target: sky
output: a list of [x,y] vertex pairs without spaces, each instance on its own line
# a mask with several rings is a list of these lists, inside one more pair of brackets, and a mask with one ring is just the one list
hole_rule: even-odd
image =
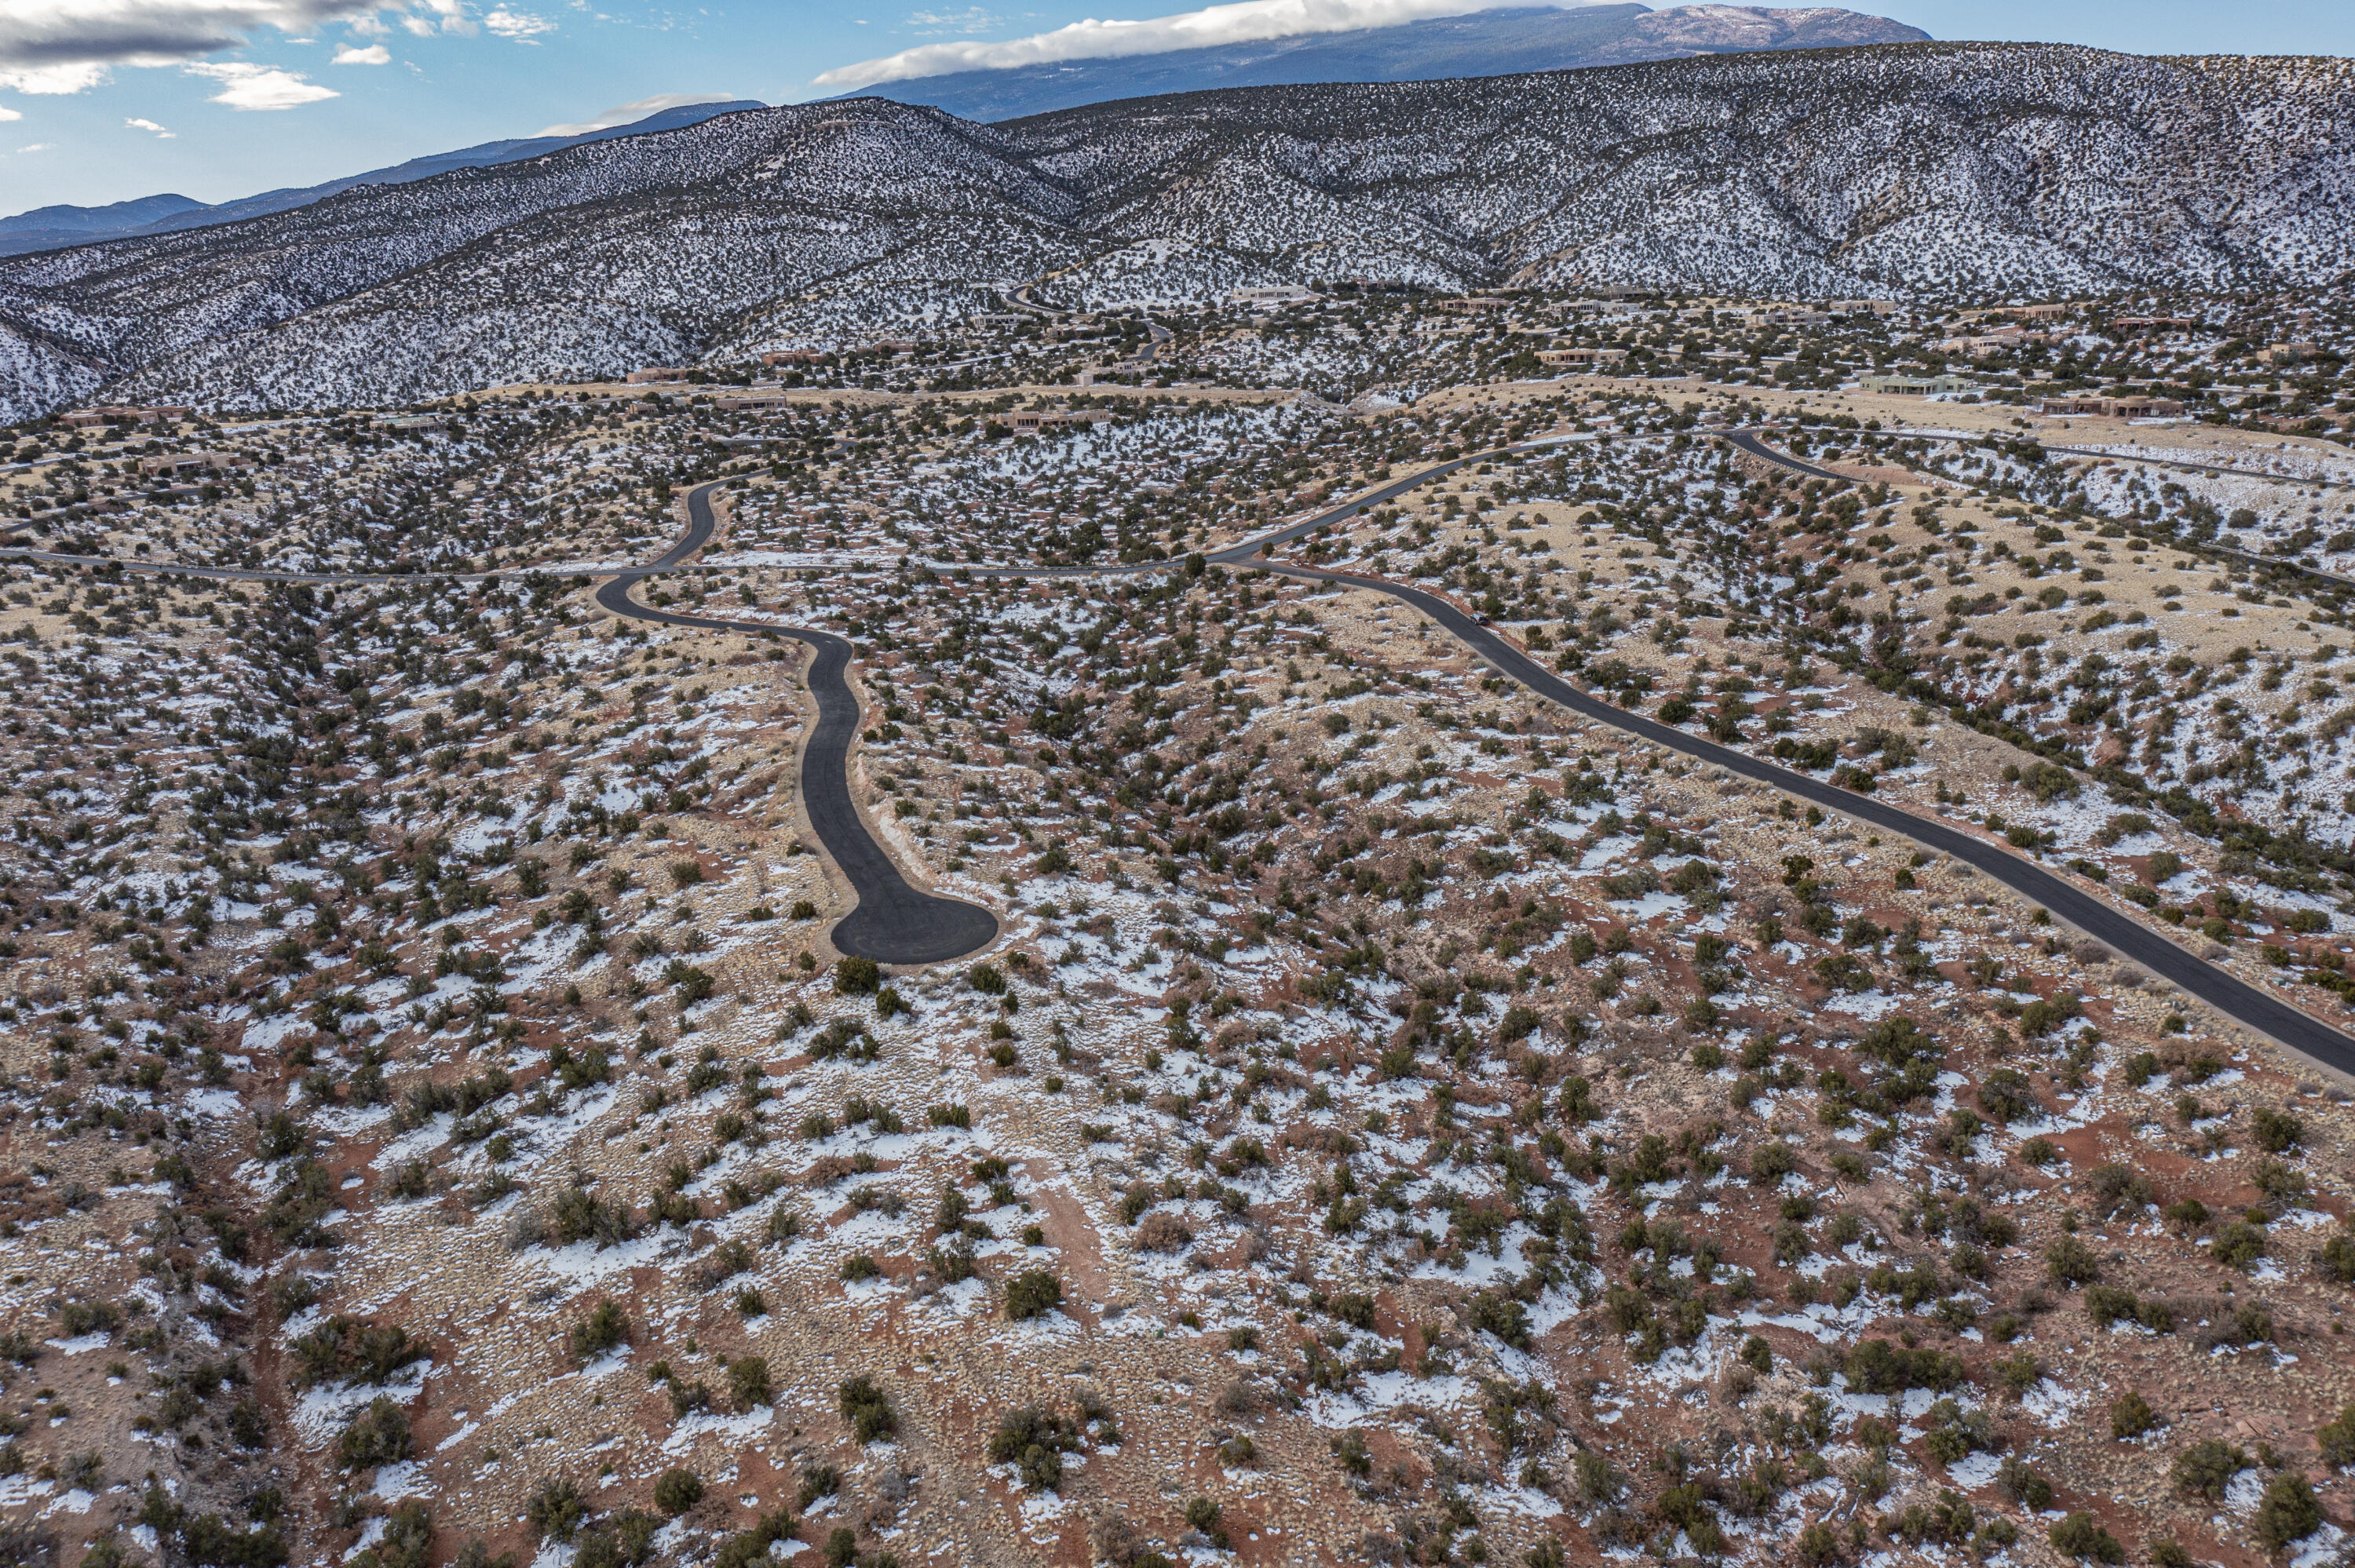
[[[954,0],[792,0],[678,6],[620,0],[0,0],[0,217],[50,204],[96,205],[167,192],[210,203],[327,179],[492,140],[623,122],[671,103],[723,98],[795,102],[894,76],[1016,61],[1153,50],[1418,19],[1529,0],[1251,0],[1177,13],[1168,0],[1051,0],[1003,9]],[[2193,0],[1855,0],[1852,6],[1917,26],[1936,37],[2072,42],[2143,53],[2355,54],[2355,5],[2347,0],[2249,0],[2231,7]]]

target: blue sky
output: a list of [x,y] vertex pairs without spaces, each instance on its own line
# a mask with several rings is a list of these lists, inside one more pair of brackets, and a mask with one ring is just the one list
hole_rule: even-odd
[[[0,216],[54,202],[92,205],[168,191],[211,202],[318,181],[466,144],[598,121],[617,105],[716,94],[780,102],[824,95],[813,79],[828,70],[938,42],[1023,39],[1092,16],[1140,21],[1187,9],[1186,0],[1056,0],[1024,7],[874,0],[672,6],[613,0],[0,0]],[[2141,52],[2355,53],[2355,5],[2346,0],[2259,0],[2235,6],[2156,0],[2064,4],[1906,0],[1878,5],[1860,0],[1852,6],[1913,23],[1938,37],[2060,40]],[[1483,0],[1282,0],[1288,5],[1463,10]]]

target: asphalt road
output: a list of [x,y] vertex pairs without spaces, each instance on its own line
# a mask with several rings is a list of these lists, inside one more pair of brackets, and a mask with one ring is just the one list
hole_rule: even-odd
[[[1503,675],[1583,717],[1881,828],[1971,865],[2248,1028],[2321,1065],[2355,1077],[2355,1039],[2203,960],[2053,873],[1983,839],[1617,707],[1568,683],[1448,600],[1410,584],[1271,560],[1263,553],[1477,461],[1558,444],[1539,442],[1463,455],[1209,556],[1209,560],[1381,592],[1428,615]],[[689,527],[655,562],[616,574],[597,591],[598,603],[617,615],[665,625],[790,637],[815,650],[809,678],[820,715],[804,754],[803,790],[814,829],[859,895],[860,904],[832,933],[838,950],[890,963],[922,964],[959,957],[995,939],[997,921],[982,907],[922,893],[910,885],[874,839],[850,797],[847,765],[860,711],[844,676],[852,645],[830,632],[687,615],[642,605],[628,597],[628,588],[652,573],[678,569],[709,542],[716,522],[708,499],[715,482],[689,492]],[[388,579],[110,562],[29,550],[8,550],[0,556],[72,565],[117,565],[128,569],[228,578],[325,582]],[[1718,432],[1739,450],[1812,477],[1841,477],[1768,447],[1750,429]],[[1177,563],[1156,562],[1118,568],[990,568],[990,575],[1082,576],[1171,570]]]
[[[2104,449],[2054,444],[2039,440],[2044,450],[2105,461],[2142,464],[2199,473],[2220,473],[2251,478],[2285,485],[2312,485],[2318,488],[2354,488],[2349,481],[2322,478],[2307,478],[2212,463],[2135,454]],[[1975,443],[1980,437],[1946,432],[1930,431],[1901,427],[1883,430],[1883,436],[1951,443]]]
[[[1422,611],[1503,675],[1583,717],[1900,835],[1977,868],[2048,910],[2055,918],[2088,935],[2241,1023],[2319,1065],[2355,1077],[2355,1039],[2221,969],[2050,871],[1991,842],[1625,710],[1581,690],[1543,667],[1471,615],[1439,596],[1407,584],[1268,559],[1263,550],[1470,463],[1501,455],[1487,451],[1466,456],[1211,557],[1224,564],[1259,567],[1296,578],[1338,583],[1383,594]],[[1766,447],[1752,431],[1732,430],[1724,439],[1744,450],[1806,474],[1840,477]]]
[[[847,774],[850,746],[859,728],[860,709],[845,676],[853,649],[846,639],[814,630],[696,616],[650,607],[630,599],[628,589],[652,574],[680,570],[709,542],[717,523],[709,500],[716,482],[688,493],[689,524],[686,531],[655,561],[616,573],[596,591],[597,603],[620,617],[677,627],[783,636],[805,643],[815,651],[808,679],[818,705],[818,720],[803,752],[802,792],[814,831],[859,896],[858,906],[830,934],[838,951],[890,964],[915,965],[946,961],[994,941],[998,923],[986,908],[924,893],[910,884],[872,835],[851,797]],[[63,566],[113,567],[148,575],[193,577],[216,580],[324,584],[412,582],[428,576],[464,581],[536,575],[536,568],[491,573],[395,575],[301,572],[124,561],[26,548],[0,549],[0,557]]]
[[1806,476],[1838,482],[1847,482],[1847,477],[1767,446],[1757,430],[1749,429],[1733,429],[1719,432],[1721,438],[1738,450],[1774,464]]
[[618,574],[598,588],[596,601],[617,616],[675,627],[783,636],[805,643],[815,651],[807,680],[817,704],[817,720],[804,748],[801,781],[805,804],[815,833],[858,895],[858,906],[835,927],[830,936],[839,952],[890,964],[917,965],[946,961],[986,946],[997,936],[997,919],[985,907],[922,892],[910,883],[871,833],[851,794],[848,779],[849,751],[859,727],[860,709],[845,675],[853,651],[848,640],[820,630],[685,614],[645,605],[630,598],[630,588],[648,576],[674,568],[706,546],[717,524],[709,498],[718,481],[687,492],[688,527],[663,555],[646,566]]
[[[2303,479],[2245,469],[2126,454],[2099,449],[2042,444],[2044,451],[2173,469],[2182,471],[2248,477],[2286,486],[2312,484],[2319,488],[2350,488],[2347,481]],[[2355,587],[2355,578],[2331,571],[2294,556],[2261,555],[2211,543],[2183,543],[2160,536],[2162,546],[2198,555],[2221,556],[2253,565],[2291,571],[2306,577],[2346,587]],[[1883,433],[1909,439],[1946,443],[1966,443],[1977,438],[1901,429]],[[1772,461],[1789,466],[1799,466],[1796,460],[1761,451]]]

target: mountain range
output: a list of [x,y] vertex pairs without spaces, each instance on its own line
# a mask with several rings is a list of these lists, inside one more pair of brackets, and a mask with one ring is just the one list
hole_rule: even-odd
[[1721,53],[1923,41],[1929,34],[1890,19],[1828,7],[1781,9],[1703,4],[1663,9],[1625,3],[1567,8],[1540,5],[1339,33],[1310,35],[1136,56],[967,71],[872,85],[847,96],[883,96],[900,102],[938,107],[966,120],[993,122],[1097,102],[1233,87],[1487,77]]
[[1093,105],[993,126],[874,98],[723,114],[681,130],[587,143],[533,159],[350,189],[311,205],[240,222],[0,260],[0,417],[16,420],[98,392],[246,408],[391,404],[525,378],[584,376],[957,321],[1025,282],[1061,304],[1213,301],[1241,286],[1365,277],[1444,289],[1619,283],[1771,296],[2051,297],[2131,288],[2227,290],[2343,283],[2355,265],[2355,62],[2337,58],[2145,58],[2063,46],[1927,44],[1732,55],[1472,80],[1241,89]]
[[[1624,4],[1566,8],[1544,5],[1383,27],[1120,58],[966,72],[896,83],[844,96],[883,96],[903,103],[937,106],[968,121],[992,122],[1117,99],[1236,86],[1480,77],[1714,53],[1921,40],[1928,35],[1893,21],[1835,8],[1781,9],[1702,5],[1658,10]],[[304,187],[287,187],[214,206],[170,193],[94,207],[53,206],[0,219],[0,257],[227,223],[304,207],[360,185],[408,183],[455,170],[527,160],[583,143],[685,128],[718,115],[767,107],[757,100],[675,106],[633,122],[578,134],[496,141]]]
[[0,219],[0,257],[144,234],[155,234],[229,223],[304,207],[358,185],[410,183],[452,171],[520,161],[590,143],[680,129],[719,114],[767,107],[756,100],[676,106],[633,122],[573,135],[503,140],[417,159],[306,187],[282,188],[227,203],[209,205],[168,193],[96,207],[53,206]]

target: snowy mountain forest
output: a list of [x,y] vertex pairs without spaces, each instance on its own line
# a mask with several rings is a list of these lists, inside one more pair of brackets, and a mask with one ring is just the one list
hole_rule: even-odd
[[99,392],[234,408],[394,403],[526,379],[601,376],[648,363],[692,363],[800,341],[815,319],[900,331],[1027,283],[1045,303],[1205,302],[1240,287],[1359,278],[1440,289],[1633,285],[1789,297],[2021,298],[2073,295],[2158,283],[2211,289],[2325,285],[2355,265],[2350,204],[2355,65],[2333,58],[2148,58],[2061,46],[1925,44],[1709,58],[1480,80],[1247,89],[1096,105],[996,128],[874,99],[726,114],[677,132],[581,146],[529,162],[346,192],[314,206],[233,225],[60,250],[0,261],[0,419],[22,419]]

